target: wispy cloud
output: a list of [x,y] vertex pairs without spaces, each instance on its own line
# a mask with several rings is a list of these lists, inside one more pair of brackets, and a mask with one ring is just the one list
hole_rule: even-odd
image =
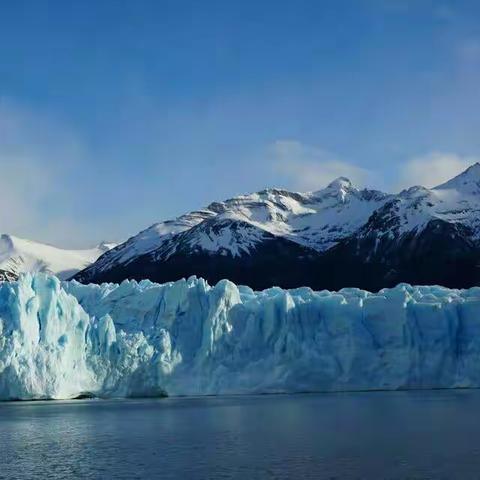
[[273,143],[269,148],[273,170],[284,179],[285,185],[289,188],[301,191],[317,190],[324,187],[330,182],[340,176],[347,177],[355,184],[360,186],[367,185],[380,189],[385,188],[393,192],[416,185],[421,185],[430,188],[445,182],[463,171],[475,162],[480,161],[480,157],[470,156],[463,156],[456,153],[446,152],[432,152],[422,155],[412,157],[401,164],[398,169],[397,180],[386,185],[382,180],[382,167],[379,165],[375,172],[339,159],[330,153],[315,146],[307,145],[295,140],[280,140]]
[[341,176],[348,177],[354,184],[363,185],[372,180],[371,172],[367,170],[336,158],[325,150],[293,140],[278,140],[269,147],[269,151],[274,171],[283,177],[288,187],[301,191],[317,190],[324,187],[333,180]]
[[430,188],[445,182],[463,171],[480,159],[473,157],[463,156],[453,153],[432,152],[425,155],[413,158],[404,163],[399,172],[399,181],[396,186],[397,190],[409,187],[415,185],[421,185]]
[[39,204],[49,190],[50,179],[47,173],[40,167],[34,163],[32,163],[30,158],[12,154],[0,152],[0,163],[2,171],[0,177],[0,189],[2,201],[2,205],[0,209],[0,228],[4,231],[15,231],[23,229],[27,225],[31,225],[38,222],[35,214]]
[[50,242],[71,245],[79,238],[81,243],[81,227],[75,225],[73,211],[69,210],[72,200],[68,195],[68,177],[81,159],[83,148],[77,138],[66,128],[49,117],[40,113],[31,111],[4,98],[0,98],[0,196],[1,200],[0,217],[0,232],[6,232]]

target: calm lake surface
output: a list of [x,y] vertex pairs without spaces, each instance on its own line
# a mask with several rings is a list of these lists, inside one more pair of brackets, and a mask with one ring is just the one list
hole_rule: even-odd
[[480,391],[454,391],[393,392],[159,399],[155,400],[40,402],[0,404],[0,478],[31,479],[61,478],[128,479],[144,478],[179,479],[255,479],[352,478],[425,479],[480,478]]

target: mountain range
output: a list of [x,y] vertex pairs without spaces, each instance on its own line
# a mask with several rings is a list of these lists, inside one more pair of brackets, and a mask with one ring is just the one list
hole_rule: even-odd
[[191,212],[174,219],[155,224],[105,253],[94,263],[75,275],[75,279],[85,283],[118,282],[128,278],[140,280],[146,278],[160,283],[194,275],[202,276],[212,283],[224,278],[259,289],[275,285],[287,288],[306,286],[316,289],[339,289],[345,287],[357,287],[374,290],[404,282],[416,284],[439,284],[451,287],[468,287],[480,283],[480,164],[476,163],[459,175],[443,184],[430,189],[417,185],[394,195],[374,190],[357,188],[346,178],[340,177],[320,191],[300,193],[277,189],[270,189],[213,203],[203,209]]
[[68,250],[2,233],[0,237],[0,280],[14,280],[20,273],[29,272],[41,272],[54,274],[61,279],[67,279],[76,273],[90,265],[100,256],[116,245],[112,243],[108,243],[104,242],[90,249],[76,250]]
[[438,284],[455,288],[480,285],[480,164],[476,163],[454,178],[431,189],[420,186],[411,187],[396,194],[388,194],[377,190],[356,188],[347,178],[340,177],[320,191],[301,193],[278,189],[270,189],[213,203],[202,209],[155,224],[118,245],[104,243],[90,250],[65,250],[3,234],[0,241],[0,278],[12,279],[21,271],[49,271],[63,278],[71,277],[83,283],[120,282],[125,279],[149,279],[162,283],[193,275],[202,276],[212,283],[224,278],[259,289],[275,286],[287,288],[306,286],[319,290],[323,289],[336,290],[345,287],[357,287],[373,291],[405,282],[416,284]]

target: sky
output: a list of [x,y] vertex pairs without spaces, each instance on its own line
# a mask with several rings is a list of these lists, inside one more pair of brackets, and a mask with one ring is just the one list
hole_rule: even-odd
[[473,0],[259,0],[225,1],[110,0],[73,2],[34,0],[0,1],[0,231],[71,248],[90,246],[103,240],[121,241],[154,223],[238,194],[276,187],[300,191],[318,190],[340,175],[349,177],[354,183],[393,192],[415,184],[435,186],[480,159],[480,2]]

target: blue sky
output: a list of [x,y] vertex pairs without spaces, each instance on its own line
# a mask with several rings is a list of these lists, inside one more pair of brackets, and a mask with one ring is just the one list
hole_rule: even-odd
[[480,5],[477,1],[419,0],[171,1],[26,1],[0,2],[0,184],[3,206],[0,212],[0,230],[69,247],[88,245],[104,239],[121,240],[152,223],[227,197],[272,186],[301,190],[318,190],[339,174],[350,176],[356,183],[392,191],[417,182],[432,186],[480,158]]

